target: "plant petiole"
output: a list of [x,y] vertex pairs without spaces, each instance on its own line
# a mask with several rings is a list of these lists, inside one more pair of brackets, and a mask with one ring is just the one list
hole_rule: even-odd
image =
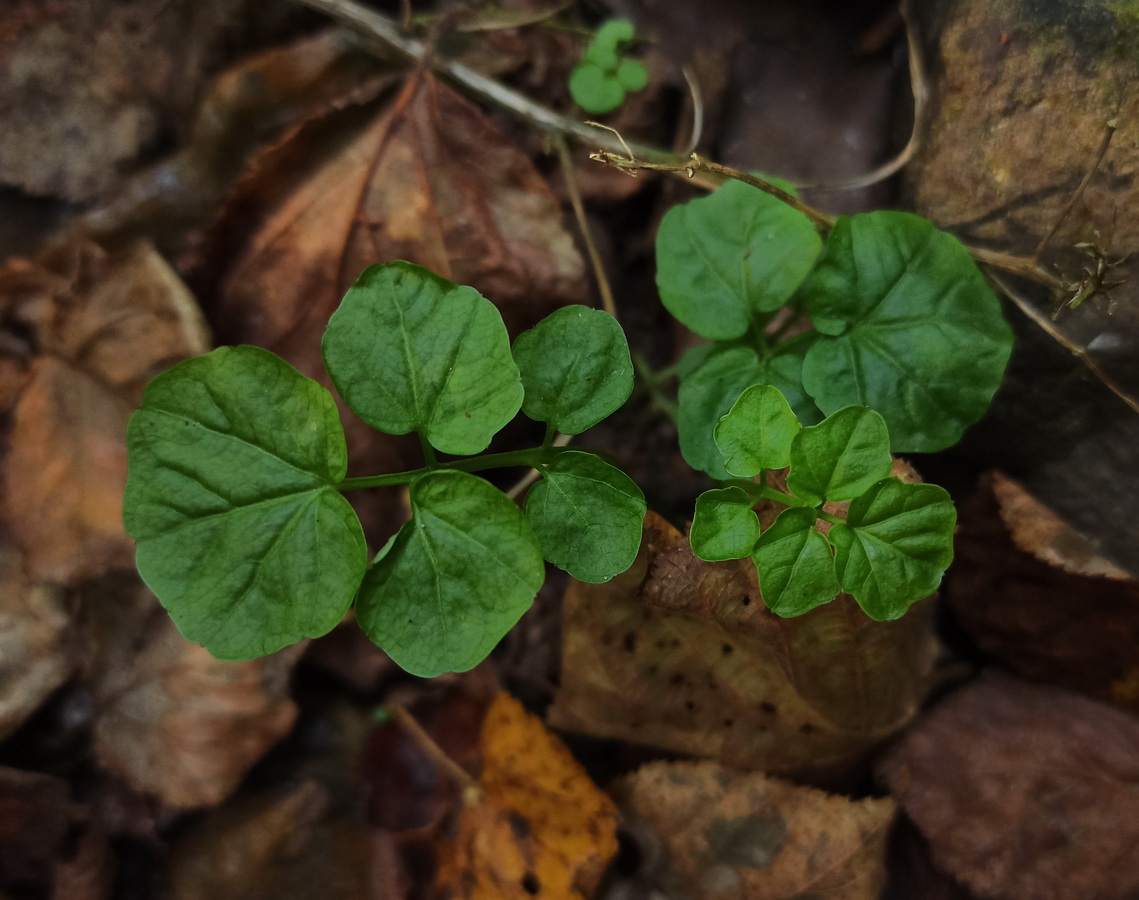
[[522,467],[534,468],[551,461],[559,454],[571,449],[555,446],[542,447],[491,454],[429,465],[419,469],[379,475],[347,478],[337,484],[336,489],[341,492],[378,487],[408,484],[425,474],[441,469],[448,469],[472,473],[490,469]]

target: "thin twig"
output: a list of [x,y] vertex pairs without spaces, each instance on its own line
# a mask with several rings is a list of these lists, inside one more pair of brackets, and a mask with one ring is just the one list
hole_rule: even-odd
[[576,178],[573,161],[566,139],[561,135],[554,135],[552,139],[557,152],[570,201],[597,283],[603,309],[616,319],[618,315],[611,287],[587,220]]
[[1084,347],[1068,338],[1051,320],[1003,279],[990,271],[989,276],[996,285],[1021,311],[1027,317],[1079,360],[1111,391],[1134,411],[1139,413],[1139,401],[1134,398],[1097,363]]
[[399,704],[392,703],[385,706],[391,716],[413,739],[428,757],[450,776],[465,793],[478,790],[478,785],[474,778],[468,773],[444,751],[409,712]]
[[685,155],[696,151],[702,136],[704,121],[704,108],[702,94],[698,80],[695,73],[689,65],[683,65],[681,70],[689,89],[692,105],[692,125],[690,137],[685,150]]

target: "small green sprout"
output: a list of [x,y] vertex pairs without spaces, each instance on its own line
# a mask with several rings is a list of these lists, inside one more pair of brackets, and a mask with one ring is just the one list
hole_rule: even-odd
[[643,90],[647,83],[647,71],[641,62],[623,57],[625,48],[634,38],[634,26],[629,20],[613,19],[605,22],[596,32],[581,61],[571,72],[569,83],[571,94],[576,102],[589,113],[600,115],[608,113],[620,107],[628,93]]

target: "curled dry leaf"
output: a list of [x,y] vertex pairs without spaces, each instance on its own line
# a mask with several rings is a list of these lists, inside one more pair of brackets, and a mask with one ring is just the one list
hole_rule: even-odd
[[140,791],[157,796],[166,806],[184,808],[217,805],[235,789],[251,766],[290,731],[298,713],[288,691],[291,672],[305,645],[301,644],[262,659],[238,663],[218,661],[200,646],[186,642],[151,593],[129,578],[117,584],[106,578],[81,597],[95,650],[89,673],[98,710],[94,738],[98,762]]
[[873,623],[845,596],[792,621],[777,618],[763,607],[750,560],[710,563],[693,558],[686,539],[657,515],[648,514],[641,554],[628,572],[603,585],[572,584],[566,596],[562,684],[549,718],[556,727],[712,758],[736,767],[815,776],[834,773],[858,762],[872,747],[904,726],[918,710],[936,646],[926,615],[919,610],[896,622]]
[[[1005,519],[1026,509],[1034,511],[1016,525],[1024,539],[1026,523],[1050,523],[1035,512],[1036,504],[1003,480],[985,479],[974,496],[962,505],[957,540],[957,563],[947,576],[945,596],[957,622],[984,653],[1025,678],[1064,687],[1139,711],[1139,667],[1134,650],[1139,644],[1139,582],[1076,574],[1060,569],[1017,546],[1002,519],[1001,496]],[[1062,553],[1064,559],[1073,560],[1068,539],[1043,543],[1034,540],[1032,546]],[[1043,533],[1065,535],[1065,531]]]
[[515,700],[500,694],[489,709],[482,731],[483,767],[476,790],[470,790],[457,824],[454,840],[442,849],[437,880],[441,896],[455,900],[521,900],[536,897],[551,900],[580,900],[592,896],[603,867],[617,851],[615,807],[609,797],[599,790],[561,742]]
[[853,800],[757,773],[744,775],[710,762],[651,763],[623,780],[616,791],[623,812],[647,822],[663,840],[686,896],[699,900],[805,900],[877,900],[885,881],[886,841],[896,810],[890,798]]
[[10,546],[0,544],[0,741],[7,737],[59,687],[65,682],[77,665],[77,650],[67,638],[70,621],[59,589],[30,583],[23,574],[19,558]]
[[1139,895],[1139,816],[1139,720],[1126,713],[1064,691],[1032,685],[1003,676],[989,675],[952,696],[909,733],[881,769],[892,793],[927,838],[936,864],[983,896],[1011,900],[1069,900],[1076,897],[1100,900],[1123,900]]

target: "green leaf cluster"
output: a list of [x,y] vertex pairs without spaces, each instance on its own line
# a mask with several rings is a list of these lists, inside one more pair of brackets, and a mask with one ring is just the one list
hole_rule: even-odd
[[[748,385],[771,384],[783,393],[802,422],[812,424],[845,407],[861,404],[877,411],[887,423],[895,452],[929,452],[949,447],[985,412],[1003,376],[1013,340],[997,299],[959,241],[916,215],[887,211],[839,217],[824,246],[814,226],[804,214],[750,185],[733,180],[707,196],[669,210],[657,236],[657,283],[663,303],[685,326],[716,343],[690,351],[681,368],[678,423],[682,453],[690,464],[720,479],[728,477],[713,439],[713,429]],[[764,332],[786,306],[814,326],[778,342]]]
[[[128,429],[129,476],[124,502],[124,524],[137,543],[137,568],[187,638],[230,660],[251,659],[333,629],[353,603],[364,632],[408,671],[423,676],[468,669],[480,662],[529,607],[544,578],[546,559],[584,581],[603,582],[629,568],[639,547],[646,501],[627,475],[593,453],[554,446],[556,433],[578,434],[623,405],[632,390],[632,365],[623,333],[611,315],[583,307],[561,308],[511,344],[498,310],[481,295],[404,261],[366,269],[331,318],[322,345],[325,367],[343,402],[368,425],[387,434],[419,433],[427,465],[411,472],[348,478],[346,443],[333,395],[270,352],[249,346],[226,347],[179,364],[151,381]],[[343,491],[395,484],[408,484],[412,517],[370,563],[362,528]],[[540,448],[477,456],[520,410],[547,425],[547,439]],[[541,475],[522,508],[474,472],[507,466],[534,466]],[[468,458],[438,463],[435,450]]]
[[571,71],[569,86],[572,97],[587,112],[600,115],[608,113],[620,107],[628,93],[642,90],[647,85],[647,72],[642,62],[624,57],[625,49],[634,39],[634,26],[629,20],[613,19],[601,24],[583,55],[582,61]]
[[[780,390],[763,383],[747,388],[714,428],[714,441],[726,472],[745,481],[703,493],[697,500],[690,538],[694,554],[709,561],[753,558],[765,604],[779,616],[797,616],[832,600],[841,591],[852,595],[869,617],[879,621],[900,618],[913,603],[935,591],[953,556],[952,539],[957,514],[947,492],[934,485],[905,483],[892,476],[889,432],[882,416],[863,406],[843,407],[815,425],[804,427]],[[764,498],[787,506],[763,532],[753,506]],[[768,486],[768,472],[787,468],[787,494]],[[824,503],[848,502],[845,520],[822,509]],[[820,521],[830,526],[826,533],[817,526]]]

